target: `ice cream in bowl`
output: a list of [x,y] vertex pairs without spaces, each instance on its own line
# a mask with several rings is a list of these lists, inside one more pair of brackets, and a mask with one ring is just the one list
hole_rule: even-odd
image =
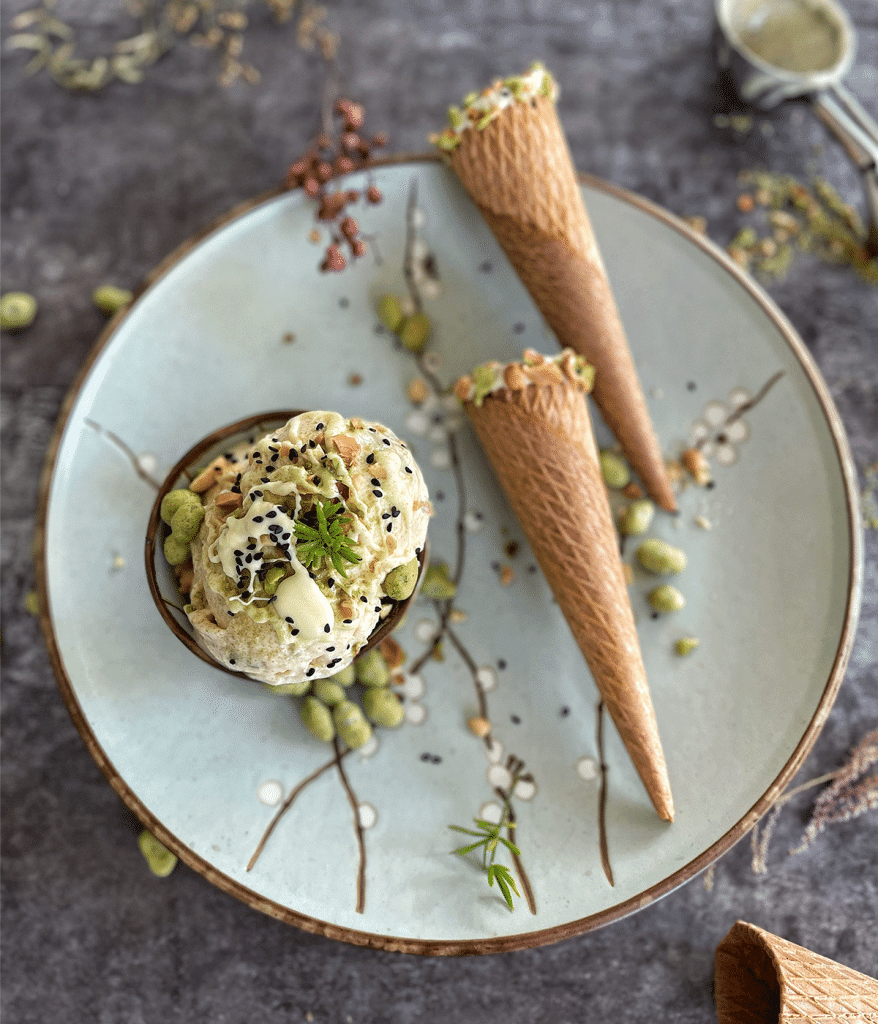
[[173,467],[161,487],[152,510],[146,537],[146,566],[150,589],[160,614],[178,638],[198,657],[218,668],[293,693],[305,693],[313,682],[340,674],[357,657],[384,639],[400,621],[414,594],[426,560],[427,526],[432,511],[424,479],[407,445],[384,425],[327,411],[281,412],[262,414],[234,423],[202,439]]

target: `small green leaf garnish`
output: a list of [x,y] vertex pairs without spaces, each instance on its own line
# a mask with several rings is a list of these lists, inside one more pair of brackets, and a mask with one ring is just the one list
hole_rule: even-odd
[[499,822],[493,823],[477,818],[473,820],[479,831],[450,824],[450,829],[475,838],[476,842],[456,848],[452,852],[462,857],[482,848],[481,859],[481,867],[486,871],[489,886],[493,887],[496,882],[506,904],[510,910],[514,910],[512,892],[517,896],[521,895],[508,867],[495,861],[498,848],[502,844],[515,856],[520,856],[520,850],[510,841],[499,834],[503,828],[514,829],[516,822],[509,820],[509,799],[508,796]]
[[326,501],[322,503],[318,500],[314,508],[317,526],[315,527],[301,521],[295,521],[294,528],[297,544],[297,556],[306,568],[318,568],[324,560],[329,560],[339,574],[346,578],[345,562],[356,563],[361,562],[361,556],[357,554],[351,542],[344,533],[344,527],[353,518],[346,514],[339,514],[344,506],[341,502]]

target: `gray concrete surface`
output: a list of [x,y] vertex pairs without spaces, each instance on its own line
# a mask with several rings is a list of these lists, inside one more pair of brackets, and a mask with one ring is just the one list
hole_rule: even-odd
[[[796,799],[779,819],[767,876],[751,873],[749,843],[741,842],[717,863],[711,891],[700,877],[636,916],[556,946],[480,959],[425,959],[354,948],[305,934],[247,908],[182,866],[164,881],[150,876],[134,842],[140,827],[111,790],[83,746],[60,697],[36,621],[23,608],[34,579],[30,558],[39,470],[60,404],[104,321],[88,300],[93,287],[108,280],[133,287],[167,252],[239,201],[275,183],[314,132],[322,82],[321,61],[296,47],[294,33],[254,6],[245,53],[263,73],[260,84],[219,87],[211,53],[181,43],[135,87],[117,84],[96,95],[70,95],[43,76],[22,78],[23,57],[6,54],[3,70],[3,290],[30,290],[41,300],[40,318],[26,334],[2,338],[3,878],[3,1020],[9,1024],[92,1024],[336,1022],[653,1022],[700,1024],[714,1019],[711,989],[713,950],[737,918],[748,920],[862,971],[878,973],[878,836],[875,813],[829,830],[806,855],[787,857],[807,818],[811,795]],[[394,151],[420,150],[452,97],[542,57],[564,85],[561,110],[578,166],[646,196],[679,214],[707,216],[711,236],[724,245],[742,221],[734,203],[737,171],[759,165],[805,177],[814,167],[859,203],[858,183],[839,149],[802,107],[793,105],[760,119],[771,127],[739,134],[713,121],[734,106],[713,68],[710,6],[697,0],[604,0],[576,5],[535,0],[349,0],[330,3],[330,22],[340,29],[343,91],[367,104],[373,126],[388,129]],[[878,461],[878,292],[845,269],[804,258],[770,292],[803,335],[834,395],[859,469]],[[866,534],[866,587],[857,639],[841,694],[799,778],[832,770],[864,733],[878,724],[878,532]],[[861,35],[861,58],[849,83],[878,116],[878,13],[872,0],[847,0]],[[123,35],[126,23],[112,0],[60,0],[62,15],[105,38]],[[28,0],[9,0],[1,17],[7,37],[10,19]]]

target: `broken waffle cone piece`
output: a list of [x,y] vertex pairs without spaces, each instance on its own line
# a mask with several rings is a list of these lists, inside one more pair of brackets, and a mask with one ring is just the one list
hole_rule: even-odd
[[525,77],[496,83],[452,118],[458,128],[449,128],[434,140],[447,153],[450,164],[482,214],[562,346],[581,353],[596,369],[594,397],[604,418],[649,494],[663,509],[676,512],[676,503],[657,439],[555,107],[553,81],[538,64]]
[[875,1024],[878,1020],[878,981],[746,922],[738,921],[719,945],[715,957],[715,1000],[719,1024],[824,1024],[837,1021],[848,1021],[852,1024]]
[[668,776],[618,548],[618,541],[598,460],[586,398],[594,374],[581,357],[566,349],[557,359],[547,360],[529,351],[513,371],[498,364],[487,364],[459,381],[454,391],[461,399],[504,492],[530,542],[535,555],[593,675],[594,680],[660,818],[673,820],[673,804]]

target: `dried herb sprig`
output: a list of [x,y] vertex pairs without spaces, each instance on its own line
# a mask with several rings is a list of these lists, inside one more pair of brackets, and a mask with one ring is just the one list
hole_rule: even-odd
[[[779,280],[785,276],[798,252],[810,252],[826,262],[850,266],[858,275],[871,284],[878,284],[878,260],[872,257],[866,247],[866,232],[857,212],[825,179],[815,176],[808,186],[790,175],[761,171],[745,171],[738,178],[743,190],[737,199],[737,207],[745,214],[753,214],[753,220],[738,232],[726,248],[729,254],[742,268],[754,271],[766,280]],[[759,207],[765,210],[764,216],[759,216]]]
[[300,520],[295,522],[294,527],[297,544],[297,556],[307,568],[318,568],[325,560],[329,561],[342,577],[347,577],[345,563],[359,563],[361,558],[344,532],[346,525],[353,519],[348,514],[340,514],[344,506],[341,502],[326,501],[322,503],[318,500],[314,507],[316,526],[312,526]]
[[[219,83],[227,87],[240,78],[252,84],[260,80],[259,70],[240,59],[249,22],[247,11],[251,0],[129,0],[121,6],[138,21],[134,34],[117,41],[107,52],[93,56],[82,56],[76,30],[56,14],[57,0],[43,0],[39,6],[20,12],[10,21],[15,34],[7,38],[7,47],[34,51],[34,55],[24,68],[26,76],[44,70],[61,86],[71,91],[96,92],[115,80],[135,85],[143,80],[147,68],[154,64],[181,39],[216,52],[220,61]],[[337,47],[338,38],[323,22],[327,12],[312,0],[262,0],[280,24],[297,14],[297,42],[301,49],[311,50],[318,46],[325,58],[330,59]]]
[[452,830],[476,838],[475,842],[456,848],[453,853],[463,857],[481,848],[481,867],[486,873],[489,886],[493,888],[495,881],[510,911],[514,910],[513,895],[521,897],[514,878],[508,866],[494,861],[501,843],[516,857],[521,856],[520,850],[508,839],[500,834],[503,829],[511,830],[515,828],[515,823],[510,814],[510,802],[513,783],[506,795],[504,804],[499,821],[495,823],[474,817],[473,821],[478,830],[455,825],[447,826]]

